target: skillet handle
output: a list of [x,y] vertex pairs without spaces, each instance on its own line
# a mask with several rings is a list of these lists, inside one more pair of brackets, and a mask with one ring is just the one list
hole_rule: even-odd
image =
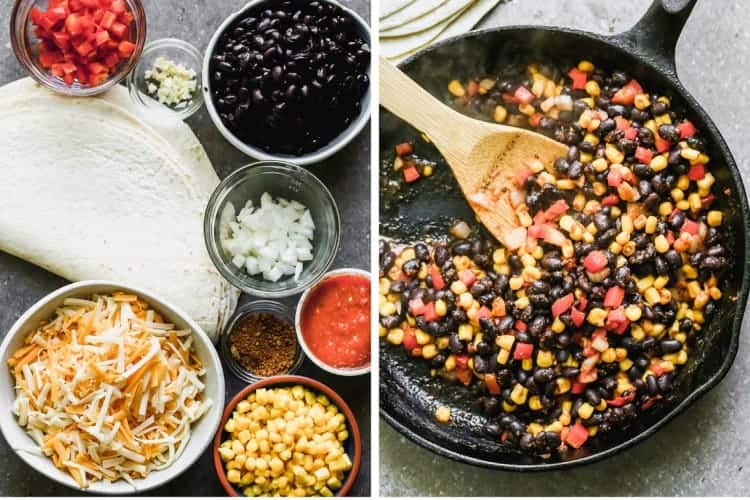
[[624,45],[637,55],[653,64],[664,73],[677,80],[675,60],[675,53],[676,45],[685,23],[698,0],[655,0],[638,22],[629,30],[612,37],[620,44]]

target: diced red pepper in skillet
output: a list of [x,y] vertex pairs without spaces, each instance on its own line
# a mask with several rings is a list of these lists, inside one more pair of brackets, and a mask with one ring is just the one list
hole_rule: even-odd
[[624,130],[624,137],[629,140],[635,140],[637,136],[638,132],[638,130],[634,127],[629,127]]
[[630,128],[630,120],[627,119],[619,115],[614,118],[616,124],[616,128],[623,131],[629,128]]
[[620,202],[620,198],[616,195],[614,194],[610,194],[602,199],[601,204],[605,206],[609,206],[616,205]]
[[607,182],[608,186],[613,187],[617,187],[621,184],[623,179],[622,175],[619,171],[614,169],[610,169],[607,176]]
[[482,318],[491,318],[491,311],[485,306],[481,306],[479,310],[477,311],[476,318],[477,321]]
[[615,407],[619,407],[623,406],[628,403],[632,402],[635,398],[635,394],[636,393],[632,392],[626,396],[619,396],[611,400],[607,400],[607,405]]
[[473,372],[467,368],[458,368],[454,371],[457,379],[463,384],[467,386],[471,383],[473,376]]
[[702,164],[693,164],[689,169],[687,175],[690,180],[695,181],[702,180],[705,176],[705,166]]
[[680,133],[680,137],[683,139],[693,137],[697,131],[694,126],[689,120],[685,120],[677,125],[677,127]]
[[438,268],[434,264],[430,268],[430,274],[432,281],[433,287],[437,290],[441,290],[445,287],[445,283],[443,278]]
[[645,164],[649,164],[653,157],[653,153],[650,148],[638,146],[634,155],[637,160],[641,163]]
[[534,348],[533,344],[528,343],[516,342],[513,354],[513,359],[518,360],[527,359],[532,357]]
[[604,302],[604,306],[608,308],[617,308],[621,305],[624,298],[625,293],[624,289],[618,286],[613,286],[608,289],[605,295]]
[[526,332],[528,328],[527,324],[521,320],[517,320],[514,325],[515,329],[521,332]]
[[525,87],[521,84],[516,90],[513,95],[517,102],[521,104],[529,104],[534,101],[535,95]]
[[689,219],[686,219],[681,228],[681,232],[686,232],[693,235],[697,234],[698,228],[698,224],[693,221]]
[[414,151],[413,144],[409,142],[403,142],[405,143],[398,144],[395,148],[396,155],[400,157],[411,155]]
[[656,395],[649,398],[641,404],[641,410],[646,410],[653,406],[658,400],[662,399],[662,396],[659,394]]
[[571,320],[575,326],[580,327],[583,323],[585,319],[585,313],[576,308],[572,308],[571,311]]
[[575,300],[575,297],[573,293],[569,293],[559,298],[552,304],[551,309],[553,319],[563,314],[569,310],[572,306]]
[[584,393],[587,384],[581,383],[577,381],[573,381],[571,385],[571,391],[570,389],[571,394],[580,394]]
[[598,250],[594,250],[589,253],[584,259],[583,264],[587,271],[594,273],[598,272],[605,268],[608,264],[607,256],[603,252]]
[[545,212],[545,218],[550,221],[555,220],[562,216],[569,210],[569,206],[566,201],[561,199],[554,202]]
[[614,95],[611,100],[612,103],[626,105],[632,105],[636,95],[643,93],[643,89],[636,80],[632,79],[617,91]]
[[433,302],[424,305],[424,310],[423,314],[425,321],[429,322],[438,320],[439,318],[435,310],[435,306]]
[[585,443],[589,436],[588,429],[579,422],[575,422],[577,423],[569,428],[565,440],[567,444],[576,449],[580,448]]
[[572,84],[571,89],[584,89],[588,78],[588,73],[581,71],[577,68],[573,68],[568,72],[568,76],[572,79]]
[[535,128],[538,128],[539,126],[540,121],[543,116],[541,113],[534,113],[528,120],[530,125]]
[[623,306],[609,311],[607,317],[605,325],[606,329],[620,335],[624,334],[625,330],[629,327],[630,323],[625,314]]
[[418,342],[417,342],[415,333],[413,331],[409,331],[404,334],[403,343],[404,347],[409,351],[411,351],[419,346]]
[[469,269],[464,269],[459,271],[458,275],[460,280],[469,288],[476,280],[476,276],[474,272]]
[[469,356],[466,354],[463,354],[459,355],[455,355],[456,367],[460,369],[466,369],[468,366]]
[[656,133],[655,135],[654,133],[655,146],[657,150],[659,153],[663,153],[669,150],[670,148],[670,142],[660,137],[658,133]]
[[409,310],[412,315],[416,316],[424,314],[425,309],[425,305],[421,299],[414,299],[409,301]]
[[415,165],[409,165],[403,169],[403,175],[405,182],[409,183],[416,182],[421,176]]
[[492,395],[501,395],[501,388],[494,373],[488,373],[484,375],[484,381],[488,391]]

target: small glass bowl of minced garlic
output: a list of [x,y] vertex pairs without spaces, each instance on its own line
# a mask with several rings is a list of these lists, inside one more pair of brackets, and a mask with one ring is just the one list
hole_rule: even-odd
[[192,45],[182,40],[171,38],[165,38],[147,44],[136,66],[128,77],[128,87],[131,99],[139,107],[149,113],[172,116],[181,120],[185,120],[197,111],[203,104],[203,95],[200,87],[202,58],[200,52]]

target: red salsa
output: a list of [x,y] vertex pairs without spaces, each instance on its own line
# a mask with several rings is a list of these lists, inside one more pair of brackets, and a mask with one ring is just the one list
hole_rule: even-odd
[[370,364],[370,280],[366,277],[358,275],[341,275],[326,279],[312,289],[303,307],[301,315],[301,325],[302,335],[309,350],[323,363],[334,368],[360,368]]

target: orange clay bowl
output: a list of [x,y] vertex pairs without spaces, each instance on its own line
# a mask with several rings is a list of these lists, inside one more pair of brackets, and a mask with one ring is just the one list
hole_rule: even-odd
[[278,375],[261,380],[246,387],[237,394],[227,405],[223,414],[220,425],[214,440],[213,457],[215,468],[221,484],[229,496],[242,496],[240,492],[227,480],[225,468],[218,451],[221,443],[229,436],[223,428],[239,402],[258,389],[285,386],[301,385],[327,396],[339,409],[345,416],[349,433],[349,437],[344,443],[345,450],[352,460],[352,468],[346,476],[341,488],[336,492],[336,496],[346,496],[356,480],[361,465],[362,453],[362,447],[360,431],[356,420],[350,408],[340,396],[328,386],[307,377],[291,375]]

